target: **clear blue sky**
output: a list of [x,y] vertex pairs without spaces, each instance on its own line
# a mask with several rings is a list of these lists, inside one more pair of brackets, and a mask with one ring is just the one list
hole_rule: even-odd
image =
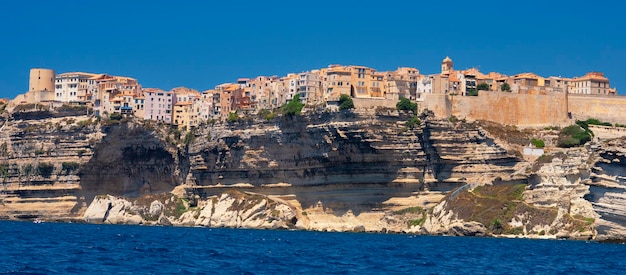
[[117,1],[9,1],[3,2],[0,13],[0,97],[12,97],[27,90],[29,67],[52,68],[58,72],[83,71],[136,77],[143,86],[167,89],[182,86],[203,90],[243,77],[263,75],[280,75],[324,67],[330,64],[359,64],[382,70],[392,70],[399,66],[417,67],[424,74],[439,72],[441,60],[448,54],[455,62],[455,68],[479,67],[482,72],[496,71],[508,74],[532,72],[542,75],[581,76],[590,71],[603,71],[622,95],[626,92],[626,21],[620,1],[486,1],[325,1]]

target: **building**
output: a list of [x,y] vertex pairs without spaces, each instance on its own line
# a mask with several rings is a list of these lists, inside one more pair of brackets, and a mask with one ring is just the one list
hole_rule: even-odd
[[324,74],[322,78],[322,85],[324,92],[323,98],[326,102],[333,101],[338,102],[340,95],[344,94],[347,95],[351,95],[351,84],[350,86],[352,72],[350,68],[339,65],[330,65],[327,70],[323,70]]
[[175,103],[176,98],[174,92],[166,92],[161,89],[144,89],[144,119],[148,120],[152,120],[159,121],[170,124],[172,123],[172,110]]
[[97,76],[96,74],[80,72],[68,72],[66,73],[58,74],[55,78],[55,101],[68,103],[71,102],[75,102],[86,103],[87,101],[91,101],[91,95],[90,91],[93,91],[96,87],[96,83],[90,80]]
[[[418,85],[419,71],[415,68],[403,67],[399,67],[396,71],[386,72],[385,77],[383,95],[386,99],[397,100],[402,97],[414,100],[417,98],[417,89]],[[375,81],[372,85],[376,87],[377,83]],[[375,77],[377,73],[372,76]],[[424,89],[423,85],[421,88]]]
[[305,104],[317,104],[322,102],[322,86],[320,77],[319,70],[312,70],[314,71],[303,72],[299,74],[297,80],[296,93],[300,95],[300,101]]
[[585,76],[581,77],[575,77],[570,81],[569,88],[569,92],[573,94],[583,94],[606,95],[616,95],[616,90],[610,87],[610,84],[608,78],[606,78],[602,72],[588,72]]
[[173,120],[172,124],[177,126],[180,130],[181,129],[189,130],[198,125],[198,112],[194,110],[194,103],[190,101],[186,101],[182,102],[178,102],[174,105],[173,112]]

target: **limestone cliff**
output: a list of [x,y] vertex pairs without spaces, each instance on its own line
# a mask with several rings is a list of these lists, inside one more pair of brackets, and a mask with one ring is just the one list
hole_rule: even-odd
[[416,127],[406,124],[413,115],[387,109],[379,109],[278,118],[269,121],[257,119],[203,125],[186,136],[169,126],[124,118],[120,121],[101,120],[80,114],[26,113],[13,115],[0,126],[0,170],[3,182],[0,198],[0,217],[8,219],[84,220],[91,222],[265,228],[290,228],[331,231],[409,232],[421,234],[476,235],[510,235],[547,238],[594,238],[602,240],[624,239],[626,235],[625,156],[625,139],[595,141],[583,148],[555,149],[536,160],[524,160],[505,142],[510,130],[495,132],[493,124],[487,129],[479,123],[435,119],[426,114],[420,116],[422,123]]
[[298,221],[298,215],[295,208],[280,198],[236,191],[230,191],[217,196],[212,196],[205,199],[194,198],[190,200],[185,197],[179,197],[171,194],[149,195],[134,200],[109,195],[96,197],[92,204],[86,210],[84,217],[87,222],[98,223],[127,224],[150,224],[217,227],[244,228],[264,228],[268,229],[289,228],[295,228]]
[[39,217],[51,220],[80,220],[87,207],[96,195],[101,194],[128,195],[133,196],[161,192],[168,192],[181,182],[177,148],[160,140],[160,136],[154,129],[143,123],[112,121],[99,121],[95,118],[75,113],[55,113],[39,111],[32,113],[15,113],[12,118],[3,125],[0,134],[0,174],[2,182],[0,193],[0,217],[7,219],[30,219]]

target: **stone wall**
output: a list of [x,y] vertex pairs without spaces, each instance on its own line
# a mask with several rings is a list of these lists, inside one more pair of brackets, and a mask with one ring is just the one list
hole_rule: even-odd
[[368,109],[375,108],[379,106],[390,108],[396,108],[396,103],[399,101],[395,100],[396,101],[383,98],[353,98],[353,101],[355,108],[360,109]]
[[569,111],[572,115],[573,119],[585,120],[589,118],[596,118],[602,121],[608,121],[606,122],[626,124],[626,113],[622,111],[626,109],[626,96],[607,96],[585,95],[576,95],[570,94],[568,99],[569,103]]
[[557,93],[545,95],[521,94],[516,94],[500,92],[484,92],[480,91],[479,96],[454,96],[435,94],[426,95],[424,102],[424,108],[431,110],[439,117],[448,117],[453,115],[460,119],[477,120],[489,120],[503,124],[523,126],[562,125],[567,123],[567,102],[563,94]]

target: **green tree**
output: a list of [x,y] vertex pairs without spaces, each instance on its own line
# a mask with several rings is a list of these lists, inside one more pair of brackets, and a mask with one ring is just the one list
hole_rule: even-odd
[[239,117],[236,111],[234,112],[230,112],[227,118],[227,122],[229,123],[233,123],[238,121],[239,119]]
[[121,113],[115,112],[113,113],[109,116],[110,120],[120,120],[124,117],[120,114]]
[[467,96],[478,96],[478,90],[473,88],[471,88],[467,90]]
[[396,107],[398,110],[409,111],[413,111],[416,115],[417,111],[417,103],[412,103],[409,99],[402,97],[401,97],[399,101],[396,105]]
[[477,90],[483,90],[487,91],[490,90],[490,87],[488,83],[480,83],[479,85],[478,83]]
[[507,83],[503,83],[501,87],[501,91],[506,92],[511,92],[511,88],[509,84]]
[[421,123],[420,119],[416,116],[412,116],[407,122],[407,128],[408,126],[411,130],[412,129],[420,125]]
[[[577,124],[564,127],[559,134],[559,137],[557,145],[560,147],[566,148],[583,145],[588,141],[590,141],[592,136],[591,132],[585,129],[580,125]],[[586,123],[579,123],[585,126],[586,126]]]
[[344,110],[353,109],[354,107],[353,101],[351,97],[350,96],[345,94],[341,94],[339,100],[339,108],[340,110]]
[[283,113],[290,116],[299,115],[300,115],[302,109],[304,105],[304,104],[300,102],[300,95],[296,94],[287,104],[282,107]]

